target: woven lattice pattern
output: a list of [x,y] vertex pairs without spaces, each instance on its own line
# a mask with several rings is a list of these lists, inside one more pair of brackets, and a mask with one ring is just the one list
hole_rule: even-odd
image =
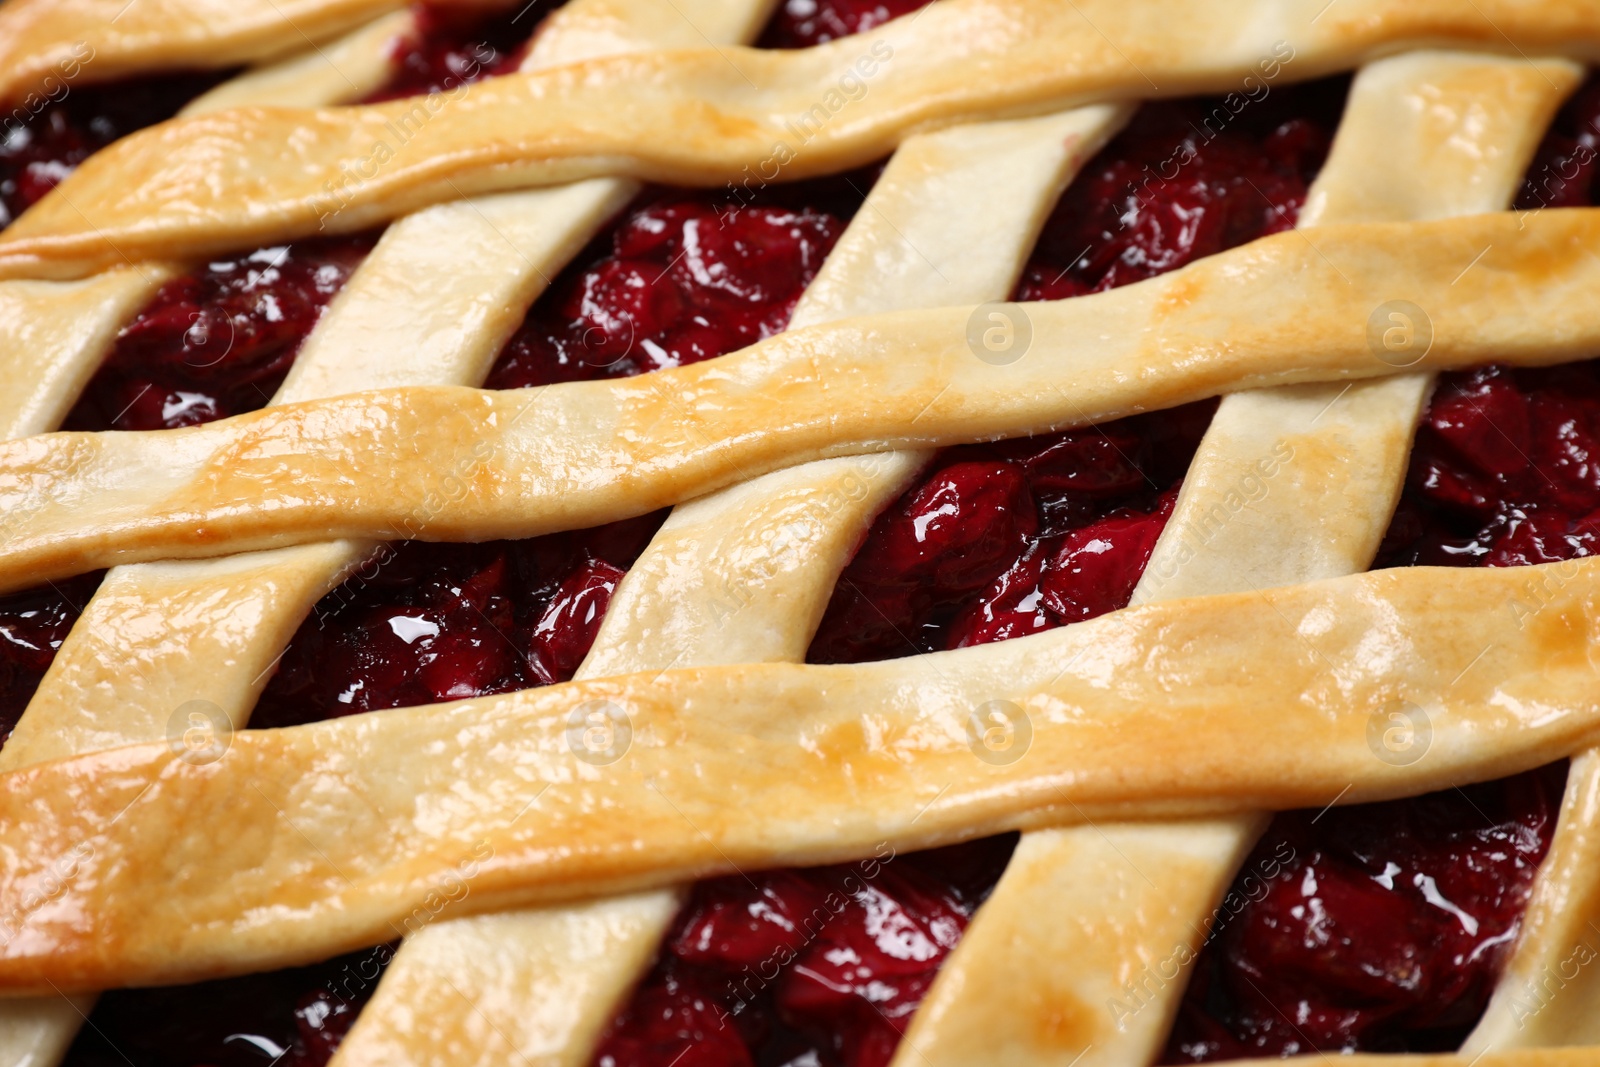
[[[1020,830],[1016,853],[903,1031],[894,1064],[1153,1064],[1164,1052],[1191,962],[1272,812],[1412,797],[1572,760],[1557,824],[1493,1000],[1461,1052],[1412,1063],[1573,1064],[1600,1061],[1600,993],[1588,964],[1600,906],[1599,565],[1574,558],[1509,569],[1375,570],[1438,373],[1486,365],[1545,368],[1600,354],[1594,210],[1511,209],[1544,136],[1600,46],[1600,6],[1585,3],[1163,2],[949,0],[807,49],[752,49],[773,13],[761,0],[572,0],[472,86],[359,106],[392,83],[395,37],[417,32],[417,13],[370,0],[218,4],[203,0],[12,0],[0,10],[0,95],[25,101],[74,67],[96,82],[196,67],[232,72],[166,122],[103,148],[0,233],[0,590],[104,572],[0,755],[0,1067],[59,1063],[99,989],[189,982],[303,964],[403,938],[334,1061],[339,1064],[589,1064],[698,878],[735,872],[850,862]],[[1209,400],[1218,404],[1125,609],[1005,642],[859,665],[805,663],[842,571],[939,448],[1054,433]],[[634,519],[672,508],[620,582],[572,683],[269,730],[244,730],[286,647],[324,596],[369,572],[387,542],[528,538]],[[706,363],[528,389],[481,388],[530,308],[649,181],[754,193],[791,181],[852,174],[888,159],[776,335]],[[1349,72],[1343,117],[1295,225],[1133,285],[1040,303],[1008,303],[1020,284],[1062,296],[1023,270],[1062,191],[1149,99],[1217,92],[1244,113],[1289,84]],[[196,426],[122,434],[57,433],[138,311],[194,266],[244,248],[374,233],[260,410]]]

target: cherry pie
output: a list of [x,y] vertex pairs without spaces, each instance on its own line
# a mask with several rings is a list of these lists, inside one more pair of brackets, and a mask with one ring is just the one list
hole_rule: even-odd
[[1600,321],[1595,314],[1600,87],[1577,62],[1600,48],[1600,7],[1590,3],[1150,0],[548,0],[414,5],[385,0],[6,0],[0,22],[0,368],[0,1005],[0,1065],[515,1064],[639,1067],[1190,1063],[1341,1051],[1440,1065],[1600,1063],[1600,608]]

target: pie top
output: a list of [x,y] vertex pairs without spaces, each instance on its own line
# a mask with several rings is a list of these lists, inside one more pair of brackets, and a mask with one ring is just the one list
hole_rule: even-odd
[[0,1063],[215,1063],[254,1050],[295,1063],[1130,1063],[1340,1051],[1438,1053],[1408,1063],[1586,1064],[1594,1055],[1600,704],[1596,704],[1600,411],[1593,178],[1600,98],[1577,62],[1600,48],[1600,8],[1580,3],[1130,2],[717,0],[691,12],[653,0],[518,4],[11,0],[0,8],[0,96],[16,108],[0,160],[0,334],[0,522],[0,683]]

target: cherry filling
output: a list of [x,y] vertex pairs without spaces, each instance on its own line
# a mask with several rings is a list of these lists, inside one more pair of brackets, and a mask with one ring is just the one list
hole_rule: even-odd
[[1016,300],[1055,300],[1141,281],[1263,236],[1293,228],[1310,186],[1326,158],[1349,86],[1345,77],[1295,86],[1277,87],[1263,80],[1254,100],[1236,93],[1223,97],[1154,102],[1141,107],[1127,128],[1090,162],[1065,192],[1046,224],[1018,285]]
[[168,282],[119,335],[113,349],[65,421],[66,430],[153,430],[199,424],[259,409],[266,404],[285,378],[299,349],[329,303],[370,250],[376,236],[367,234],[350,237],[326,238],[261,249],[241,257],[215,261],[204,268]]
[[1549,562],[1590,555],[1600,546],[1600,361],[1536,369],[1512,369],[1494,366],[1442,376],[1418,433],[1405,489],[1376,565],[1511,566]]
[[[1423,1052],[1456,1050],[1481,1015],[1515,939],[1534,877],[1550,846],[1566,776],[1565,762],[1526,774],[1401,801],[1278,815],[1217,911],[1220,921],[1197,958],[1165,1062],[1193,1062],[1323,1051]],[[1130,985],[1117,1008],[1136,1013],[1157,990]]]
[[506,345],[488,380],[489,388],[511,388],[630,375],[697,362],[743,348],[784,329],[795,306],[873,184],[877,168],[809,182],[730,193],[712,193],[660,188],[647,190],[559,276]]
[[452,91],[464,85],[517,70],[533,35],[545,17],[563,4],[564,0],[520,0],[506,9],[487,12],[467,6],[422,3],[412,5],[416,31],[395,41],[393,56],[396,69],[389,82],[366,99],[365,103],[376,103],[418,95]]
[[88,59],[66,65],[38,91],[28,95],[5,116],[0,146],[0,230],[71,174],[88,157],[121,137],[173,117],[183,106],[227,77],[225,73],[176,73],[89,86],[75,86],[71,83]]
[[720,878],[699,884],[665,941],[659,961],[604,1038],[595,1061],[598,1067],[741,1067],[758,1064],[799,1064],[877,1067],[888,1063],[903,1031],[971,917],[998,880],[1016,843],[1015,833],[972,843],[898,857],[885,845],[874,858],[849,865]]
[[369,999],[394,947],[380,946],[310,966],[178,987],[113,991],[102,996],[90,1020],[70,1049],[63,1067],[268,1067],[324,1067]]
[[812,662],[862,662],[1008,639],[1095,617],[1126,605],[1172,509],[1178,485],[1215,407],[1212,401],[1136,417],[1103,426],[1046,437],[947,449],[924,478],[878,518],[839,582],[807,657]]
[[784,0],[758,41],[757,47],[788,49],[807,47],[870,30],[890,20],[924,8],[931,0]]
[[464,544],[403,543],[388,548],[320,602],[292,640],[251,719],[254,727],[290,726],[364,711],[418,705],[519,690],[569,680],[590,648],[615,587],[666,516],[659,512],[599,528],[523,540]]
[[0,597],[0,747],[6,742],[36,691],[42,678],[103,576],[103,571]]

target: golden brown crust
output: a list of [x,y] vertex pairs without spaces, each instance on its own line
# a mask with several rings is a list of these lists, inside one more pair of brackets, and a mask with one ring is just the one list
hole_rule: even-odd
[[164,70],[225,68],[303,49],[403,5],[403,0],[137,0],[12,0],[0,7],[0,103],[15,104],[31,91],[50,93],[51,77],[66,85],[95,83]]
[[614,174],[693,185],[741,181],[746,173],[775,169],[783,180],[836,171],[883,157],[911,131],[959,122],[1042,112],[1100,100],[1238,88],[1246,76],[1293,80],[1352,66],[1368,56],[1418,42],[1593,55],[1600,40],[1597,0],[1489,0],[1466,7],[1441,0],[1395,8],[1378,0],[1347,0],[1323,14],[1301,0],[1249,5],[1227,0],[1130,5],[1116,0],[1064,5],[1055,0],[948,0],[912,18],[896,20],[869,35],[793,52],[711,48],[603,58],[554,70],[497,78],[432,98],[332,110],[245,109],[162,124],[97,155],[0,238],[0,277],[76,277],[129,257],[192,257],[329,230],[353,231],[445,199]]
[[[1169,602],[1002,644],[858,667],[738,666],[643,674],[440,706],[361,715],[294,729],[240,733],[214,761],[159,742],[46,764],[0,776],[0,821],[10,829],[0,860],[0,899],[17,903],[0,956],[0,989],[13,993],[175,981],[304,961],[387,939],[415,908],[444,909],[442,883],[470,877],[471,893],[451,897],[453,914],[670,884],[714,872],[859,858],[1001,831],[1093,819],[1166,817],[1370,801],[1515,773],[1581,749],[1600,737],[1600,560],[1509,570],[1403,569],[1254,594]],[[1008,700],[1032,727],[1027,753],[1007,765],[983,758],[969,737],[971,715]],[[1372,734],[1402,704],[1431,722],[1426,757],[1399,767]],[[228,834],[194,834],[194,822],[225,815]],[[610,723],[603,747],[589,728],[599,715]],[[1251,759],[1239,759],[1238,738],[1249,737]]]
[[983,1063],[989,1067],[1023,1067],[1079,1061],[1089,1067],[1155,1062],[1166,1040],[1190,964],[1239,865],[1269,820],[1264,816],[1237,816],[1225,819],[1171,823],[1109,823],[1025,833],[992,895],[986,900],[913,1019],[893,1063],[931,1067]]
[[819,457],[1043,432],[1258,386],[1381,376],[1395,371],[1368,346],[1371,315],[1399,292],[1428,309],[1433,342],[1415,369],[1441,369],[1496,361],[1533,366],[1570,361],[1600,352],[1600,328],[1586,304],[1600,266],[1587,250],[1600,240],[1600,210],[1549,211],[1523,220],[1506,213],[1424,223],[1329,227],[1268,238],[1138,285],[1075,300],[1025,306],[1033,337],[1025,356],[1003,366],[984,361],[968,343],[970,309],[955,308],[867,317],[785,334],[720,360],[634,378],[498,393],[456,388],[400,389],[286,406],[192,429],[139,434],[52,434],[0,446],[0,497],[9,535],[0,551],[0,587],[11,588],[114,563],[252,550],[340,537],[476,540],[586,527],[675,503],[768,470]]

